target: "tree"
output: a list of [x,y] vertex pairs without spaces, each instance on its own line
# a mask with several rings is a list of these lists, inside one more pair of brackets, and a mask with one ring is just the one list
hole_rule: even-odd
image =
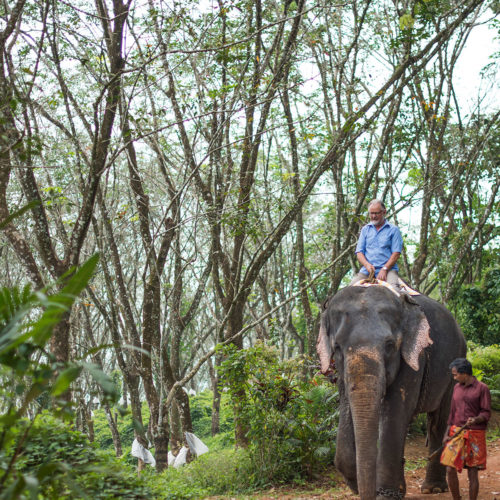
[[[355,264],[353,250],[367,202],[377,195],[390,205],[396,221],[406,206],[426,200],[421,220],[422,238],[409,234],[402,266],[414,282],[431,292],[439,277],[443,297],[450,297],[461,283],[480,273],[467,271],[466,260],[479,256],[486,263],[483,245],[493,244],[496,192],[494,163],[498,116],[478,109],[475,120],[455,119],[452,72],[463,43],[485,6],[480,0],[464,0],[452,6],[442,2],[393,2],[356,0],[347,4],[330,3],[225,1],[209,4],[183,0],[173,5],[150,1],[146,6],[109,2],[110,16],[105,3],[41,6],[28,2],[8,11],[4,31],[4,89],[9,136],[0,193],[3,219],[21,198],[35,201],[30,215],[3,230],[9,244],[2,255],[6,261],[14,249],[32,280],[42,287],[50,272],[57,277],[82,255],[99,250],[103,257],[99,274],[85,292],[89,305],[73,310],[65,325],[71,355],[80,356],[88,347],[109,346],[95,361],[106,371],[120,369],[139,439],[146,444],[141,402],[146,398],[151,416],[148,429],[156,447],[158,468],[166,466],[166,447],[178,448],[192,425],[185,386],[203,384],[208,376],[215,385],[222,356],[215,345],[232,342],[239,350],[260,338],[279,346],[282,359],[301,353],[314,353],[318,303],[340,287]],[[8,279],[21,277],[20,266],[8,260]],[[438,257],[455,249],[454,256],[446,265]],[[245,428],[238,427],[239,444],[245,442]],[[468,238],[462,248],[457,237]],[[469,181],[481,175],[475,186]]]
[[[113,1],[113,21],[105,4],[98,0],[96,6],[100,16],[102,31],[100,37],[104,44],[102,56],[108,65],[101,64],[97,76],[101,83],[94,95],[95,102],[79,102],[61,63],[64,56],[79,60],[78,48],[72,53],[71,41],[59,39],[62,26],[57,19],[68,8],[64,5],[46,3],[39,6],[21,0],[5,12],[5,27],[0,36],[0,84],[1,106],[0,135],[1,158],[0,199],[0,217],[7,220],[11,211],[8,190],[13,170],[18,174],[20,191],[15,192],[31,203],[32,228],[22,231],[11,221],[3,228],[4,232],[31,280],[37,288],[43,288],[47,279],[46,270],[52,278],[60,278],[79,263],[90,223],[100,179],[107,168],[113,125],[116,114],[124,63],[123,54],[123,36],[130,2]],[[53,184],[48,167],[52,162],[51,151],[43,146],[45,139],[41,124],[43,120],[52,124],[64,134],[77,152],[74,166],[79,175],[79,200],[74,200],[77,207],[69,234],[56,202],[55,210],[51,209],[52,195],[59,202],[59,186]],[[69,346],[70,310],[67,315],[56,327],[51,342],[51,349],[60,361],[69,360]],[[43,92],[43,81],[51,81],[51,90],[59,93],[61,105],[69,111],[63,123],[46,111],[42,103],[48,98]],[[85,117],[84,106],[93,104],[95,121],[92,126]],[[22,39],[28,49],[19,53],[14,49],[18,38]],[[87,134],[86,142],[76,131],[80,126]],[[83,75],[95,79],[91,72],[83,71]],[[82,11],[72,10],[71,14],[77,16]],[[32,248],[33,242],[36,246],[36,255]],[[80,123],[75,123],[75,115]]]

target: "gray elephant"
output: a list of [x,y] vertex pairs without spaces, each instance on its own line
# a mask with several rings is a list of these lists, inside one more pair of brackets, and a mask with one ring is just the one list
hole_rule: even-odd
[[[466,347],[463,335],[455,320],[444,306],[424,295],[410,296],[406,293],[397,293],[388,287],[377,286],[350,286],[341,290],[324,304],[317,346],[322,372],[327,374],[333,360],[337,371],[340,397],[340,418],[337,438],[335,464],[352,490],[359,494],[362,500],[388,497],[403,498],[406,491],[404,475],[404,445],[408,427],[413,416],[423,412],[427,413],[429,453],[440,447],[446,427],[453,385],[448,366],[456,357],[465,357]],[[422,491],[426,493],[446,491],[445,469],[437,457],[428,464]]]

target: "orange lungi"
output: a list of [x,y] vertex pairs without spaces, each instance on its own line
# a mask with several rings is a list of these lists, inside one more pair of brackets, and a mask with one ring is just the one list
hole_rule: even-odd
[[[453,467],[459,472],[465,467],[470,468],[474,467],[480,469],[486,469],[486,430],[479,430],[468,429],[463,431],[457,436],[447,443],[441,455],[441,464]],[[449,436],[454,436],[459,428],[458,426],[451,426]]]

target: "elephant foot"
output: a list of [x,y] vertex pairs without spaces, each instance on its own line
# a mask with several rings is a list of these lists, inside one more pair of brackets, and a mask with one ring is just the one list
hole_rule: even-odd
[[390,488],[378,488],[376,493],[377,493],[376,499],[379,500],[390,498],[398,500],[402,500],[405,496],[405,491],[398,489],[398,490]]
[[446,492],[448,491],[448,488],[447,483],[438,484],[434,484],[432,485],[424,483],[421,487],[421,493],[424,494],[436,494]]

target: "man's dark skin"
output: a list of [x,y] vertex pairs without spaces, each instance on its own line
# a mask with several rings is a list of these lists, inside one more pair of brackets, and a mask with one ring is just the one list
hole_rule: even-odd
[[[461,500],[458,476],[456,469],[452,467],[447,467],[447,480],[453,500]],[[478,469],[477,467],[471,467],[467,469],[468,473],[469,487],[469,500],[477,500],[479,488]],[[454,380],[463,385],[467,386],[473,383],[475,378],[471,375],[464,373],[459,373],[454,366],[451,371]],[[467,426],[475,425],[484,422],[485,418],[482,416],[478,416],[474,417],[469,417],[466,423]],[[448,426],[443,439],[443,444],[446,444],[452,437],[449,436],[449,431],[451,426]]]

